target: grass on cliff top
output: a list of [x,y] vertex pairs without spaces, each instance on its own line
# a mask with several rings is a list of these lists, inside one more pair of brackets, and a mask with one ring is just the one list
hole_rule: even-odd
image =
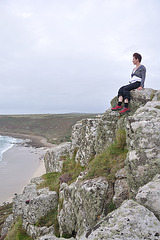
[[32,238],[26,234],[26,232],[22,227],[22,218],[20,217],[18,217],[15,222],[12,226],[7,234],[7,237],[6,235],[5,240],[32,240]]

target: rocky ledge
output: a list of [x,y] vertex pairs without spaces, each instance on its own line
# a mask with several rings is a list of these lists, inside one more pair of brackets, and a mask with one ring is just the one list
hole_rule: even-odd
[[[5,235],[17,216],[21,216],[23,223],[23,227],[26,231],[33,239],[42,240],[54,240],[67,238],[81,240],[90,239],[101,240],[99,239],[132,240],[137,240],[141,239],[156,240],[160,239],[160,152],[160,91],[149,89],[145,89],[142,91],[132,91],[132,97],[130,103],[130,112],[119,118],[119,114],[108,109],[104,114],[92,119],[84,119],[72,127],[72,134],[71,143],[62,144],[48,152],[45,157],[45,166],[48,173],[53,172],[60,173],[64,162],[70,154],[70,158],[75,157],[75,162],[79,162],[82,167],[87,167],[91,159],[104,151],[114,140],[118,129],[125,129],[127,146],[128,152],[124,168],[118,170],[111,182],[102,177],[91,177],[93,179],[83,180],[83,176],[88,173],[86,171],[82,172],[75,181],[70,184],[60,182],[60,188],[58,193],[51,191],[47,188],[37,190],[38,184],[43,180],[42,178],[34,179],[26,187],[21,195],[18,195],[13,198],[13,213],[6,221],[3,227],[2,234]],[[56,237],[54,226],[46,227],[48,226],[38,227],[37,222],[51,211],[58,207],[58,211],[57,218],[59,225],[60,238]],[[108,214],[106,210],[109,206],[109,204],[113,204],[117,209]],[[111,102],[111,107],[117,102],[117,96]]]

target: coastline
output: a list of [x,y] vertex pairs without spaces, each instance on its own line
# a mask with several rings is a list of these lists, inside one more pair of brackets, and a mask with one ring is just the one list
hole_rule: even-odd
[[22,134],[8,133],[0,133],[0,135],[23,139],[24,141],[21,143],[16,143],[10,148],[7,151],[3,153],[2,159],[0,162],[0,205],[6,202],[11,202],[13,197],[15,193],[20,194],[22,193],[24,188],[30,181],[33,177],[37,177],[41,176],[46,173],[43,159],[46,152],[50,148],[56,146],[49,143],[48,144],[46,139],[42,137],[31,135]]
[[55,145],[56,144],[49,143],[46,138],[41,136],[28,134],[19,133],[9,132],[0,132],[0,135],[3,136],[8,136],[21,139],[24,140],[31,140],[26,142],[28,145],[29,146],[36,147],[34,148],[49,147],[54,147]]

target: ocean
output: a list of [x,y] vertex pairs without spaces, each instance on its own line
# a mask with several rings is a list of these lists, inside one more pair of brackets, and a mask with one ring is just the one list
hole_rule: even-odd
[[6,152],[6,151],[14,146],[14,144],[19,143],[20,143],[24,140],[13,138],[14,137],[5,136],[1,136],[0,134],[0,161],[2,161],[3,153]]

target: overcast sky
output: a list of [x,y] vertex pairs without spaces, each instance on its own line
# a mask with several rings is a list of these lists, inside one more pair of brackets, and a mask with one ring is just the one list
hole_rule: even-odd
[[128,83],[132,69],[133,69],[132,56],[134,52],[139,52],[142,56],[142,64],[146,66],[147,70],[147,77],[145,83],[146,88],[160,89],[160,4],[160,0],[46,0],[0,0],[0,114],[43,113],[91,112],[102,113],[110,107],[110,101],[117,93],[119,87]]

